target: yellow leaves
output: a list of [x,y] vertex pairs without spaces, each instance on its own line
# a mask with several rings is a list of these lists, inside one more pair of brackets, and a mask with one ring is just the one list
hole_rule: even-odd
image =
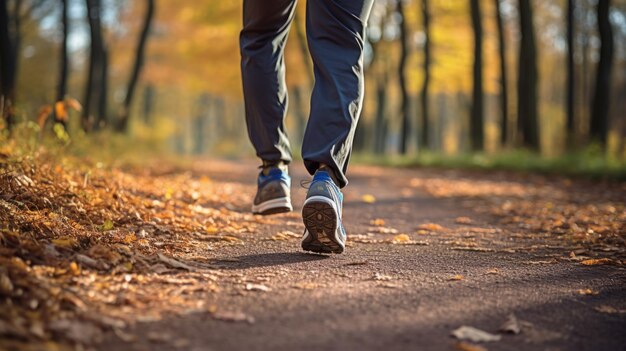
[[76,275],[80,275],[81,271],[77,263],[72,261],[69,267],[69,272],[73,275],[78,276]]
[[615,263],[612,259],[606,258],[601,258],[599,259],[589,259],[581,261],[580,263],[583,265],[589,266],[604,265],[614,264]]
[[82,110],[82,106],[79,102],[79,101],[73,98],[69,98],[69,97],[65,99],[65,103],[67,107],[74,110],[78,112],[81,112]]
[[108,231],[113,229],[114,227],[114,225],[112,221],[108,219],[104,221],[101,227],[101,230],[104,231]]
[[406,234],[397,234],[399,235],[395,235],[391,241],[392,244],[399,245],[428,245],[428,243],[423,241],[419,241],[411,240],[411,238]]
[[441,231],[445,231],[446,229],[440,225],[439,224],[431,223],[427,223],[425,224],[421,224],[418,228],[419,230],[434,231],[434,232]]
[[581,295],[597,295],[600,293],[589,288],[586,289],[580,289],[576,292]]
[[297,234],[290,231],[283,231],[276,234],[271,237],[271,240],[278,241],[286,241],[290,239],[299,239],[300,237],[301,236]]
[[369,194],[364,194],[363,196],[362,194],[361,200],[366,203],[371,204],[376,202],[376,199],[373,195]]
[[167,188],[165,193],[164,196],[165,199],[168,200],[172,199],[173,193],[174,192],[173,189],[169,188]]
[[124,236],[123,242],[127,244],[130,244],[136,241],[137,241],[137,235],[136,237],[135,233],[129,233]]
[[47,120],[51,114],[52,112],[52,106],[50,105],[43,105],[39,110],[37,119],[37,123],[42,130]]
[[65,104],[63,101],[59,101],[55,103],[54,107],[56,119],[57,121],[66,122],[68,121],[68,116]]
[[205,227],[205,229],[206,233],[211,234],[215,234],[220,230],[217,227],[213,226],[207,226],[209,227]]
[[394,236],[394,237],[392,241],[393,244],[403,244],[408,242],[411,240],[409,236],[406,234],[401,234]]
[[76,239],[69,237],[65,237],[58,238],[52,240],[52,244],[56,246],[61,248],[70,249],[78,245]]
[[370,221],[370,225],[375,226],[376,226],[380,227],[385,226],[385,220],[383,219],[377,218]]

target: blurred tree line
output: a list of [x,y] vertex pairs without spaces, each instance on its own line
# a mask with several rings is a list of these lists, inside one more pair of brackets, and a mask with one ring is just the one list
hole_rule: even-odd
[[[366,100],[355,140],[355,151],[378,154],[393,153],[404,154],[427,150],[450,154],[524,148],[552,156],[593,145],[624,158],[626,141],[626,2],[617,0],[478,0],[456,1],[432,0],[376,0],[368,26],[364,60],[366,67]],[[38,119],[40,126],[57,125],[70,132],[90,133],[108,129],[124,133],[160,133],[168,136],[177,151],[193,153],[241,151],[246,144],[239,66],[238,32],[241,28],[241,3],[212,0],[186,1],[140,0],[3,0],[0,4],[0,70],[3,128],[9,129],[18,122]],[[286,53],[290,97],[288,127],[293,141],[299,145],[308,114],[308,104],[313,80],[304,27],[305,3],[300,1]]]

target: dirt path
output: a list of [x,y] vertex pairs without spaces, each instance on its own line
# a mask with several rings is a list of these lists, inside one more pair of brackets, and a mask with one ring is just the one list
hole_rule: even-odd
[[[450,337],[451,332],[465,324],[495,334],[510,313],[520,320],[521,334],[502,334],[501,340],[480,345],[490,350],[625,350],[626,344],[626,271],[621,261],[624,257],[623,233],[624,223],[624,185],[592,185],[564,180],[496,174],[489,175],[447,171],[386,169],[371,167],[353,167],[350,174],[351,183],[345,192],[345,221],[350,242],[344,255],[326,256],[307,254],[299,250],[299,237],[303,229],[297,205],[294,213],[267,218],[253,217],[246,213],[255,187],[254,164],[249,162],[199,161],[189,170],[164,173],[156,176],[175,177],[183,173],[189,180],[207,177],[228,201],[224,203],[199,199],[200,206],[224,208],[230,213],[240,213],[242,223],[253,223],[221,241],[199,240],[189,256],[172,255],[189,265],[203,261],[203,270],[160,273],[180,292],[159,300],[164,306],[184,295],[190,310],[151,317],[149,313],[137,314],[128,328],[106,332],[97,349],[166,350],[292,350],[297,349],[352,350],[449,350],[457,347],[467,350],[483,350]],[[608,241],[586,241],[578,237],[574,222],[567,225],[569,216],[579,216],[578,209],[609,216],[608,232],[615,237]],[[306,176],[294,166],[293,203],[301,204],[306,191],[296,185]],[[533,210],[546,207],[548,222]],[[583,236],[595,234],[590,223]],[[606,258],[599,261],[588,261],[593,257]]]

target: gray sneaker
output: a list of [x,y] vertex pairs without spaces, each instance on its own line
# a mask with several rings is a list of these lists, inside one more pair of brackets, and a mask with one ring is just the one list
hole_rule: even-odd
[[288,212],[293,210],[290,197],[290,189],[291,179],[287,173],[279,168],[271,168],[266,176],[260,172],[258,179],[258,189],[252,207],[252,212],[255,214],[267,215]]

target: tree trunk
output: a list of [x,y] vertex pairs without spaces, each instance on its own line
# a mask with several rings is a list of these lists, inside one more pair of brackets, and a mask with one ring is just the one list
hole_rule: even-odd
[[132,104],[135,88],[138,81],[141,70],[143,66],[145,53],[145,48],[150,30],[151,24],[154,16],[155,0],[147,0],[147,7],[143,25],[136,50],[135,59],[127,90],[125,99],[121,111],[116,128],[117,132],[126,132],[128,128],[128,124],[130,109]]
[[[107,71],[106,62],[106,50],[102,34],[101,21],[101,0],[86,0],[87,15],[90,29],[90,40],[91,40],[87,78],[85,89],[85,95],[83,101],[83,112],[81,120],[83,129],[87,131],[100,128],[102,122],[107,118],[101,114],[106,114],[106,93],[101,91],[106,88],[106,75]],[[96,113],[96,117],[92,117],[92,112],[95,108]]]
[[156,93],[155,92],[155,87],[151,84],[147,84],[144,89],[142,114],[144,123],[149,126],[152,125],[152,116],[154,108],[155,97]]
[[613,34],[609,16],[610,4],[610,0],[599,0],[597,6],[597,21],[601,44],[600,51],[600,58],[597,67],[595,88],[592,105],[590,131],[590,135],[593,141],[599,142],[604,147],[607,141],[609,121],[610,99],[611,73],[612,70],[614,45],[613,40]]
[[574,24],[575,20],[574,15],[575,5],[574,0],[567,0],[566,19],[566,33],[567,52],[566,54],[567,62],[566,93],[565,107],[566,117],[566,129],[567,143],[568,147],[572,147],[572,141],[575,134],[575,111],[574,107],[575,81],[574,42]]
[[427,149],[429,146],[429,134],[430,130],[429,117],[429,88],[430,84],[431,46],[431,35],[430,24],[431,20],[430,17],[429,0],[422,0],[421,6],[424,30],[424,43],[423,52],[424,56],[423,65],[423,70],[424,78],[420,93],[422,124],[421,137],[419,141],[420,150],[421,148]]
[[474,37],[474,53],[473,76],[473,84],[472,105],[470,117],[470,136],[471,146],[473,151],[482,151],[484,146],[484,125],[483,92],[482,47],[483,31],[482,26],[479,0],[471,0],[470,4],[472,25]]
[[521,37],[520,41],[518,87],[518,129],[520,136],[519,142],[521,146],[538,151],[540,146],[538,119],[537,92],[538,77],[537,62],[537,51],[533,23],[533,13],[531,0],[518,0],[519,5],[520,27],[520,33]]
[[408,54],[407,31],[407,26],[403,0],[397,0],[397,10],[401,17],[400,28],[400,41],[401,49],[398,68],[401,104],[401,118],[402,122],[401,131],[401,138],[399,147],[399,151],[402,155],[407,153],[408,141],[410,133],[409,112],[409,100],[406,82],[406,63]]
[[506,62],[506,54],[505,35],[500,3],[501,0],[495,0],[496,18],[496,22],[498,34],[498,49],[500,60],[500,110],[501,114],[500,116],[501,134],[500,141],[502,146],[506,146],[508,142],[508,85]]
[[21,0],[17,0],[14,6],[14,11],[9,17],[8,8],[8,1],[1,1],[0,6],[0,106],[2,115],[7,129],[11,130],[16,122],[14,109],[16,93],[15,85],[16,81],[18,60],[18,55],[20,43],[20,18]]
[[108,122],[108,70],[109,56],[108,49],[102,40],[101,42],[100,47],[100,65],[98,73],[99,73],[98,87],[97,91],[98,93],[97,118],[95,128],[95,130],[100,130],[107,126]]
[[374,133],[374,152],[377,154],[383,154],[385,150],[386,140],[386,125],[385,121],[387,94],[387,88],[388,80],[386,72],[382,71],[376,83],[376,94],[377,98]]
[[[69,30],[68,15],[68,0],[61,0],[62,5],[61,14],[61,23],[63,28],[62,33],[62,41],[60,51],[60,64],[57,91],[55,102],[56,103],[64,100],[67,92],[67,80],[69,63],[68,52],[68,34]],[[66,131],[67,129],[67,111],[63,116],[58,115],[56,109],[54,109],[55,123],[61,124]]]

